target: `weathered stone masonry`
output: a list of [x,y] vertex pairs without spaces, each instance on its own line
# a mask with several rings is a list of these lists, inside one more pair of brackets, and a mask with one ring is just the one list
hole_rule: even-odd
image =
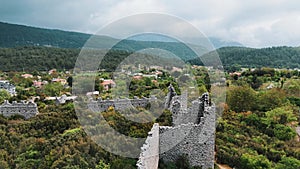
[[[142,146],[140,156],[137,165],[139,169],[157,169],[159,159],[166,161],[176,161],[181,155],[186,155],[191,166],[200,166],[204,169],[213,168],[214,166],[215,122],[215,106],[210,103],[209,100],[208,93],[203,94],[202,96],[192,102],[191,106],[187,108],[187,93],[185,92],[180,96],[177,95],[173,87],[170,85],[168,94],[166,98],[165,108],[170,110],[172,113],[173,122],[172,126],[159,126],[158,124],[154,124],[152,129],[149,133],[144,145]],[[156,97],[146,98],[139,98],[135,97],[134,99],[99,100],[95,101],[91,100],[88,105],[91,110],[104,111],[112,106],[117,110],[122,110],[132,107],[130,106],[139,107],[146,107],[151,101],[155,101]]]
[[[207,93],[203,94],[200,98],[192,102],[192,106],[187,109],[187,102],[185,93],[180,97],[174,94],[174,89],[170,86],[165,105],[172,112],[173,122],[173,126],[159,126],[159,137],[155,140],[156,137],[148,137],[147,140],[151,139],[153,143],[159,141],[159,158],[165,161],[176,161],[181,155],[186,155],[191,166],[201,166],[203,169],[214,168],[214,153],[215,137],[214,133],[215,129],[215,109],[214,105],[210,105],[208,95]],[[150,160],[151,158],[144,157],[151,154],[150,148],[157,149],[156,144],[150,144],[146,142],[146,143],[141,150],[141,155],[137,167],[140,169],[156,169],[151,167],[158,165],[157,161]],[[157,128],[158,123],[153,125]],[[147,165],[151,161],[151,166]],[[154,166],[153,162],[157,162]]]
[[[182,111],[182,109],[174,109],[174,107],[169,108],[173,114],[173,127],[160,127],[160,135],[159,139],[160,145],[160,158],[166,161],[176,161],[180,155],[187,155],[187,158],[191,166],[199,166],[204,169],[213,168],[214,164],[214,150],[215,138],[214,134],[215,124],[215,110],[214,106],[210,106],[208,102],[208,94],[205,94],[197,100],[193,101],[192,106],[186,110],[188,111]],[[177,97],[173,100],[172,107],[175,103],[180,104]],[[173,147],[165,146],[167,145],[171,145]]]
[[137,164],[138,168],[149,168],[153,169],[158,168],[159,154],[159,125],[156,123],[148,134],[148,136],[145,142],[145,143],[141,149],[142,149],[142,151],[140,155],[139,160]]
[[100,112],[102,112],[106,110],[110,107],[114,107],[115,110],[122,110],[132,107],[130,106],[137,107],[145,107],[152,101],[154,101],[158,98],[151,96],[153,97],[147,98],[139,98],[135,97],[134,99],[124,99],[106,100],[102,100],[100,99],[96,101],[95,100],[91,100],[88,105],[91,110],[96,110]]
[[9,117],[13,115],[21,115],[25,117],[25,119],[28,119],[38,114],[38,111],[36,103],[30,102],[24,102],[26,101],[18,102],[20,103],[13,101],[15,102],[9,103],[6,99],[5,102],[1,105],[0,106],[0,114],[1,114],[6,117]]

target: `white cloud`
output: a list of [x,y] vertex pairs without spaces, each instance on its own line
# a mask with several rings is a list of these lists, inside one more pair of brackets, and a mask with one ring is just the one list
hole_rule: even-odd
[[88,31],[94,32],[94,33],[100,28],[114,21],[124,17],[136,14],[142,13],[157,12],[159,13],[166,12],[164,5],[159,1],[147,0],[142,0],[144,1],[138,0],[122,0],[124,1],[119,1],[117,2],[113,5],[107,8],[103,7],[100,9],[104,9],[105,12],[101,11],[103,10],[96,11],[90,15],[94,17],[90,18],[89,22],[92,26],[92,28]]
[[246,0],[242,1],[238,0],[229,0],[225,1],[213,0],[207,0],[203,1],[195,0],[184,1],[180,0],[95,0],[78,1],[70,0],[61,1],[57,0],[47,1],[25,0],[27,1],[10,0],[1,2],[0,11],[0,20],[10,22],[23,23],[36,26],[56,28],[94,33],[104,25],[126,16],[139,13],[152,12],[164,13],[174,15],[184,19],[192,23],[201,31],[209,36],[219,37],[228,40],[235,40],[252,47],[261,47],[275,45],[299,45],[300,33],[300,25],[299,20],[300,12],[300,2],[297,0]]

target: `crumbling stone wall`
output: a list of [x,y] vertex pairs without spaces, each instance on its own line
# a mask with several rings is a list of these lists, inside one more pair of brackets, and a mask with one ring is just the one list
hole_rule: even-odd
[[146,97],[140,98],[135,97],[134,99],[124,99],[106,100],[102,100],[100,99],[96,101],[95,100],[91,100],[88,105],[91,110],[96,110],[100,112],[102,112],[106,110],[110,107],[114,107],[115,110],[122,110],[133,107],[144,107],[144,108],[151,102],[157,100],[157,98],[156,97],[144,98]]
[[192,106],[186,110],[180,106],[177,105],[182,103],[180,97],[173,97],[172,102],[169,108],[173,114],[173,127],[160,127],[160,158],[166,161],[175,161],[180,157],[178,156],[186,155],[191,166],[199,166],[204,169],[213,168],[214,166],[214,156],[215,134],[214,136],[215,128],[215,105],[210,105],[209,100],[208,93],[205,93],[198,99],[192,102]]
[[[165,103],[165,108],[169,109],[172,113],[173,126],[159,126],[158,124],[154,124],[153,128],[149,133],[145,143],[141,148],[141,152],[137,166],[140,169],[156,169],[158,166],[159,157],[165,161],[176,161],[181,155],[186,155],[191,166],[199,166],[204,169],[213,168],[214,166],[215,124],[215,106],[210,103],[208,93],[204,94],[196,100],[193,101],[190,107],[187,106],[187,92],[183,92],[181,96],[178,96],[172,86],[170,86],[168,95],[167,95]],[[136,97],[133,99],[100,100],[94,101],[95,100],[90,101],[88,105],[91,110],[96,111],[105,111],[111,106],[118,110],[122,110],[132,107],[130,106],[139,107],[146,107],[151,101],[155,101],[156,97],[146,98],[138,98]]]
[[38,114],[38,111],[36,103],[30,102],[24,102],[26,101],[20,102],[18,103],[14,101],[15,102],[9,103],[6,99],[5,102],[1,105],[0,106],[0,114],[1,114],[6,117],[9,117],[13,115],[21,115],[25,117],[25,119],[28,119]]
[[[205,169],[213,168],[214,166],[215,127],[215,106],[209,102],[209,97],[208,93],[205,93],[200,97],[196,100],[193,101],[191,107],[187,107],[187,97],[184,92],[182,97],[175,94],[173,89],[169,88],[169,93],[166,98],[165,106],[172,112],[173,124],[172,126],[159,126],[159,149],[160,159],[163,159],[165,161],[175,161],[181,156],[186,155],[190,165],[193,166],[199,166]],[[144,165],[144,168],[148,168],[155,169],[150,166]],[[141,158],[140,157],[139,164],[145,159]],[[147,148],[146,151],[149,151],[150,147]]]
[[156,122],[149,133],[144,145],[142,146],[140,156],[137,165],[138,169],[154,169],[158,168],[159,156],[159,126]]

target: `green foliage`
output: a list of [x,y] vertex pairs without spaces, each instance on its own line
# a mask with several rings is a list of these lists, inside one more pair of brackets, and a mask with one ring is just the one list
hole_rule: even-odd
[[275,137],[279,139],[280,140],[290,140],[296,136],[296,133],[291,127],[280,124],[276,124],[274,129],[274,133]]
[[293,112],[292,108],[288,106],[284,106],[286,107],[279,107],[270,111],[266,112],[266,118],[264,118],[264,121],[268,124],[266,125],[281,124],[286,124],[297,121],[297,117]]
[[110,169],[110,165],[108,164],[106,164],[102,161],[104,160],[100,160],[98,165],[97,165],[95,169]]
[[268,111],[274,109],[274,108],[283,106],[287,101],[285,91],[284,93],[281,89],[275,88],[268,90],[264,92],[260,92],[258,98],[259,96],[259,104],[257,107],[259,110],[264,111]]
[[257,100],[255,91],[251,88],[247,86],[234,86],[229,89],[227,95],[227,101],[226,101],[231,110],[233,110],[237,112],[248,111],[250,111],[254,109]]
[[[96,144],[80,129],[78,121],[77,121],[73,106],[67,104],[61,106],[47,105],[47,107],[41,111],[39,115],[26,121],[21,119],[7,120],[0,123],[0,133],[1,137],[0,142],[0,167],[9,168],[35,168],[39,169],[48,168],[94,168],[98,165],[100,160],[107,161],[113,161],[109,158],[116,158],[116,157],[106,152]],[[9,125],[2,125],[5,123],[9,123]],[[50,110],[56,110],[54,112]],[[4,117],[0,117],[1,120]]]
[[251,113],[253,112],[236,113],[232,111],[225,111],[222,119],[219,119],[216,135],[216,155],[217,163],[223,164],[227,164],[232,167],[241,168],[275,168],[284,157],[288,155],[293,158],[297,159],[299,157],[298,153],[300,149],[300,143],[295,139],[295,130],[290,126],[295,126],[297,121],[297,114],[293,111],[293,107],[289,106],[283,106],[285,107],[280,107],[267,112]]
[[45,85],[44,84],[42,91],[46,96],[60,96],[60,92],[63,90],[63,86],[59,83],[50,83]]
[[275,169],[294,169],[299,168],[300,164],[300,160],[296,159],[292,157],[283,157],[276,166]]
[[8,100],[11,96],[10,93],[3,89],[0,89],[0,103],[3,103],[4,100]]
[[300,98],[296,97],[288,97],[287,99],[293,104],[298,106],[299,108],[300,106]]
[[288,80],[288,81],[284,83],[283,89],[286,91],[289,96],[296,97],[300,97],[300,79],[292,79]]
[[271,163],[266,157],[262,155],[253,154],[255,155],[253,155],[246,153],[242,155],[240,163],[241,163],[241,168],[246,169],[270,169],[271,167]]
[[10,168],[7,162],[5,161],[0,161],[0,169],[9,169]]
[[111,165],[111,169],[136,169],[136,160],[130,159],[118,158],[113,160]]
[[65,132],[61,135],[64,136],[68,136],[75,135],[81,132],[81,128],[75,128],[73,129],[63,131]]
[[[224,47],[216,50],[218,53],[223,65],[225,69],[231,71],[236,70],[236,68],[232,68],[232,65],[238,65],[238,67],[244,67],[249,68],[256,67],[260,68],[262,67],[285,68],[299,68],[300,58],[300,52],[299,48],[288,47],[282,46],[284,47],[273,47],[257,49],[253,48],[241,47]],[[194,64],[202,65],[202,63],[199,59],[195,59],[190,61],[193,65]],[[213,56],[215,51],[207,54],[202,57],[209,58],[212,54]]]
[[69,69],[73,69],[75,64],[76,59],[79,53],[79,49],[64,49],[58,48],[36,47],[19,47],[15,48],[0,48],[0,60],[1,58],[0,69],[3,71],[20,71],[20,72],[25,70],[30,71],[46,71],[55,68],[59,70]]

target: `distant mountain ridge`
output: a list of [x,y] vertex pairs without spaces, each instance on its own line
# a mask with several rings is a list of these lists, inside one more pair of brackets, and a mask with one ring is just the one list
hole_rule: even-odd
[[[45,70],[53,68],[64,69],[72,69],[74,65],[81,48],[91,36],[90,34],[38,28],[26,26],[4,23],[0,22],[0,70],[4,71],[25,70]],[[216,52],[218,53],[225,69],[229,70],[233,67],[263,67],[286,68],[300,68],[300,47],[273,47],[257,49],[254,48],[242,47],[239,43],[223,41],[217,38],[210,38],[210,40],[217,48]],[[113,48],[118,50],[120,49],[126,52],[112,51],[111,55],[113,60],[107,62],[108,66],[113,65],[120,56],[126,54],[130,54],[134,51],[138,51],[147,48],[158,48],[170,51],[181,59],[192,64],[202,65],[202,62],[196,58],[195,53],[183,43],[174,42],[160,41],[162,39],[156,39],[149,41],[141,39],[122,40]],[[110,44],[119,40],[110,37],[99,36],[101,45]],[[203,57],[210,57],[211,54],[215,54],[214,51],[206,53]],[[98,45],[98,37],[96,37],[97,43],[93,45]]]
[[[0,22],[0,47],[7,47],[30,46],[43,46],[65,48],[79,48],[83,47],[86,42],[92,35],[84,33],[66,31],[54,29],[50,29],[40,28],[29,26]],[[237,42],[227,41],[222,40],[218,38],[213,37],[209,39],[216,49],[217,48],[228,46],[241,46],[243,45]],[[108,41],[115,41],[115,39],[108,37],[101,37],[101,41],[104,43]],[[153,42],[167,42],[163,39],[154,39]],[[148,39],[135,39],[138,41],[140,40],[145,41]]]
[[58,30],[47,29],[39,28],[28,26],[12,24],[0,22],[0,47],[6,47],[29,46],[45,46],[65,48],[79,48],[83,46],[86,41],[90,38],[90,35],[88,34],[74,32],[70,32]]
[[[289,68],[293,69],[296,68],[300,69],[300,47],[292,47],[282,46],[280,47],[273,47],[257,49],[256,48],[238,47],[226,47],[220,48],[216,50],[221,60],[224,67],[228,70],[232,67],[256,68],[266,67],[281,68]],[[201,65],[202,63],[198,58],[187,61],[192,64]],[[212,55],[216,55],[213,51],[202,56],[208,58]]]

